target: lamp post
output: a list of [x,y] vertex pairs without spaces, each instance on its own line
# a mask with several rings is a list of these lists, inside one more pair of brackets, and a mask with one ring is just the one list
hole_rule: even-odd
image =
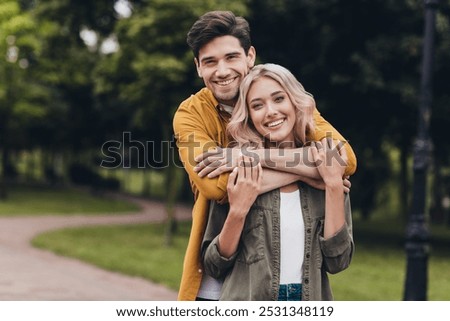
[[418,133],[414,145],[414,180],[412,205],[408,219],[406,234],[406,244],[405,248],[407,256],[407,267],[404,296],[404,300],[427,300],[427,284],[429,245],[429,231],[425,220],[426,198],[426,180],[431,148],[431,141],[429,135],[429,122],[431,113],[432,93],[432,71],[434,51],[434,40],[436,12],[439,0],[424,0],[425,12],[425,24],[422,67],[420,94]]

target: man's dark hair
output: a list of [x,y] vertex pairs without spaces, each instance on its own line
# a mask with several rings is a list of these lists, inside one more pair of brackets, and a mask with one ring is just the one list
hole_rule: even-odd
[[187,35],[187,43],[193,51],[195,58],[198,58],[199,52],[202,47],[214,39],[218,37],[230,35],[238,39],[246,54],[247,54],[251,46],[250,29],[248,22],[242,17],[236,17],[231,11],[212,11],[204,14],[194,23]]

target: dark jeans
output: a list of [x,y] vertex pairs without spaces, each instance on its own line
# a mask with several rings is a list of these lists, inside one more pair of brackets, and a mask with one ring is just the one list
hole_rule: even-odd
[[302,299],[302,284],[283,284],[279,286],[279,292],[278,301],[301,301]]
[[[302,284],[283,284],[279,286],[279,292],[278,301],[301,301],[302,299]],[[197,296],[196,301],[217,301],[215,300],[207,299],[198,297]]]

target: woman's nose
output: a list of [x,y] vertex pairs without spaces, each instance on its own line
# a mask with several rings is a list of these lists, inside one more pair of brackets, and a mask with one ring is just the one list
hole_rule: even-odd
[[273,103],[269,102],[267,105],[267,115],[270,116],[276,115],[278,112],[277,108],[275,107]]

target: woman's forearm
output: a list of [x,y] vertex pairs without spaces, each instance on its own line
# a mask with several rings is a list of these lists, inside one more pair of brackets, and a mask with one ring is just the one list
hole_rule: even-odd
[[219,252],[222,257],[229,258],[237,251],[238,245],[245,221],[246,213],[244,215],[236,210],[230,209],[229,213],[222,229],[219,235]]
[[324,238],[328,239],[332,237],[342,228],[345,223],[344,200],[345,196],[342,183],[338,182],[331,184],[326,184],[325,191],[325,213],[324,234]]

